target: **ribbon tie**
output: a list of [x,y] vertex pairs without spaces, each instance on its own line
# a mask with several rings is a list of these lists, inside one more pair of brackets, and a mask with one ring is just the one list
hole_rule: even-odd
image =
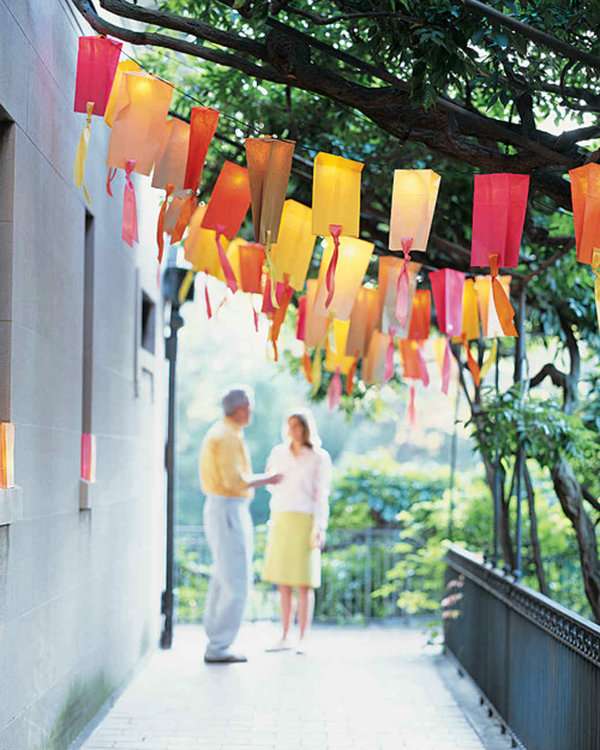
[[216,229],[215,239],[221,266],[224,274],[227,287],[234,293],[237,291],[238,287],[237,281],[232,267],[227,256],[221,240],[224,233],[224,227],[220,224]]
[[479,387],[481,380],[480,368],[479,367],[471,352],[470,346],[467,338],[466,334],[462,334],[461,338],[463,346],[465,350],[467,358],[467,364],[473,378],[474,383],[476,387]]
[[329,385],[328,392],[328,406],[331,411],[337,409],[341,401],[342,389],[342,385],[340,371],[341,368],[337,367]]
[[330,224],[329,228],[334,244],[334,250],[328,267],[326,273],[326,284],[327,296],[325,304],[325,307],[328,308],[332,302],[335,291],[335,278],[337,266],[339,258],[340,238],[342,230],[342,226],[337,224]]
[[159,264],[161,263],[164,251],[164,225],[166,212],[170,197],[174,191],[174,185],[170,183],[166,185],[165,197],[159,212],[157,224],[157,240],[158,252],[157,259]]
[[394,352],[394,339],[396,332],[395,328],[391,327],[389,333],[389,342],[386,353],[385,369],[384,374],[384,382],[388,381],[393,377],[394,371],[394,362],[393,358]]
[[395,314],[400,325],[404,330],[408,324],[410,309],[410,297],[409,290],[410,282],[408,268],[413,240],[412,238],[402,238],[402,243],[403,261],[397,281],[396,309]]
[[499,258],[498,254],[491,254],[489,255],[492,290],[492,298],[496,311],[504,335],[509,336],[517,336],[518,334],[513,322],[515,312],[506,293],[506,292],[499,279]]
[[106,186],[106,191],[109,196],[113,197],[112,187],[112,183],[116,176],[117,172],[117,168],[109,167],[107,171]]
[[76,152],[73,170],[74,184],[81,189],[86,203],[89,207],[91,203],[91,198],[88,190],[85,184],[85,167],[91,134],[92,117],[94,105],[94,102],[87,102],[86,107],[86,120],[80,136]]
[[135,160],[127,160],[125,171],[125,183],[122,222],[122,239],[131,247],[138,242],[138,235],[137,212],[135,188],[131,176],[135,166]]

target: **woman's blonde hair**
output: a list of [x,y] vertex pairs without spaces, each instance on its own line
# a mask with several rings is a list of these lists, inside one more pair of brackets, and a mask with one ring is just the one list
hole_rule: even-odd
[[302,410],[298,410],[289,414],[284,425],[284,439],[288,439],[287,432],[287,427],[291,419],[295,419],[299,422],[303,429],[303,445],[311,449],[320,448],[321,442],[317,429],[316,424],[311,412]]

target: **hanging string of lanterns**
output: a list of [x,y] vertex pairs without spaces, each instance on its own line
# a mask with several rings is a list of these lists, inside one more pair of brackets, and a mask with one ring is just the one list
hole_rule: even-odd
[[[430,381],[424,350],[431,333],[432,301],[440,337],[435,340],[435,357],[440,365],[442,392],[448,393],[452,365],[451,342],[462,345],[473,381],[479,385],[493,359],[497,336],[517,336],[510,296],[510,278],[499,270],[518,266],[529,188],[529,176],[513,174],[477,174],[474,180],[471,267],[490,271],[466,274],[447,268],[428,273],[429,288],[421,286],[421,264],[410,258],[413,251],[426,252],[441,180],[432,169],[397,169],[393,173],[388,255],[378,258],[378,285],[364,284],[367,269],[373,258],[374,244],[360,238],[361,162],[320,151],[314,159],[312,207],[286,197],[296,143],[269,135],[245,139],[246,167],[225,160],[206,205],[198,202],[204,164],[219,122],[219,112],[204,106],[192,107],[190,123],[168,116],[174,89],[170,83],[142,70],[134,60],[119,61],[122,44],[103,37],[82,37],[79,42],[74,110],[86,116],[76,153],[73,178],[88,203],[91,199],[85,183],[85,161],[90,142],[92,116],[102,116],[111,130],[107,160],[107,192],[112,196],[112,183],[120,169],[124,174],[122,237],[129,246],[137,242],[137,212],[133,173],[152,176],[152,186],[165,194],[157,220],[157,258],[162,260],[166,235],[172,244],[183,240],[185,257],[191,267],[181,292],[184,297],[197,272],[204,281],[204,300],[208,318],[214,315],[206,280],[209,275],[223,281],[231,293],[247,294],[256,330],[259,316],[253,299],[261,295],[261,313],[270,319],[269,340],[278,359],[278,336],[294,293],[299,294],[296,337],[304,346],[302,368],[315,393],[321,386],[324,369],[331,373],[328,394],[329,405],[336,409],[344,392],[352,394],[358,367],[364,384],[382,384],[395,375],[395,351],[399,353],[402,376],[409,385],[408,421],[415,423],[416,384],[427,387]],[[600,166],[589,164],[570,172],[578,260],[591,265],[596,275],[595,291],[600,325]],[[470,341],[492,338],[491,351],[481,368],[471,351]],[[323,248],[318,278],[306,279],[318,238]],[[255,241],[249,242],[237,236],[250,208]]]

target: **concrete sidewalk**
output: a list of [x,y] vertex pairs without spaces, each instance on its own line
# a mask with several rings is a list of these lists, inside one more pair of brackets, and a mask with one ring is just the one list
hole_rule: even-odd
[[308,655],[299,656],[294,653],[267,653],[263,651],[278,635],[272,624],[245,625],[239,645],[251,660],[246,664],[220,666],[203,664],[204,634],[200,627],[178,626],[173,651],[156,653],[82,747],[88,750],[307,750],[484,750],[483,744],[442,680],[433,652],[426,648],[423,633],[407,626],[358,628],[315,628]]

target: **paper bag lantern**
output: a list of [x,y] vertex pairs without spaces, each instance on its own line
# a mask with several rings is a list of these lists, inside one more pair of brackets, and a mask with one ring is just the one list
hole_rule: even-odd
[[592,264],[594,249],[600,247],[600,165],[596,163],[589,163],[569,171],[571,186],[571,191],[577,258],[579,262]]
[[409,330],[407,338],[420,341],[429,338],[430,329],[431,309],[431,292],[428,290],[416,290],[412,302]]
[[437,326],[441,333],[451,336],[460,335],[462,328],[462,312],[463,290],[465,278],[464,273],[451,269],[441,269],[430,273],[429,277],[431,285],[436,313]]
[[190,128],[189,124],[177,118],[172,118],[166,122],[163,135],[163,142],[156,159],[152,182],[152,187],[165,190],[170,183],[175,191],[183,190],[187,155],[190,133]]
[[420,380],[426,388],[430,383],[428,371],[423,353],[423,342],[409,339],[399,340],[398,344],[402,366],[403,377],[410,380]]
[[[417,276],[421,268],[421,264],[413,262],[406,263],[405,259],[388,256],[379,257],[378,282],[379,295],[381,310],[381,327],[383,332],[387,333],[393,329],[398,337],[405,338],[408,334],[408,329],[410,321],[410,312],[417,282]],[[398,318],[399,284],[403,274],[405,274],[407,283],[403,302],[404,308],[404,319],[402,323]]]
[[204,215],[202,227],[216,231],[215,240],[225,279],[228,286],[234,293],[237,289],[237,283],[225,254],[221,240],[222,235],[232,240],[240,229],[250,204],[250,189],[247,169],[227,160],[223,166],[213,189],[207,209]]
[[125,169],[128,162],[134,162],[133,171],[146,175],[150,174],[162,145],[173,91],[172,85],[146,73],[128,72],[121,77],[120,108],[115,114],[109,145],[107,162],[109,167]]
[[312,232],[312,209],[294,200],[286,200],[284,204],[277,241],[271,248],[271,256],[274,279],[281,282],[287,274],[291,286],[297,291],[301,290],[304,286],[315,244],[315,236]]
[[124,60],[117,65],[108,102],[104,114],[104,121],[111,128],[116,114],[122,106],[122,99],[125,95],[124,91],[121,87],[122,77],[125,73],[134,72],[142,72],[142,68],[133,60]]
[[498,254],[499,267],[517,267],[526,211],[530,180],[529,175],[511,174],[493,174],[475,175],[474,184],[471,254],[471,266],[486,267],[490,265],[489,256],[493,253]]
[[88,102],[93,104],[92,115],[103,116],[109,99],[123,43],[105,37],[97,36],[84,36],[79,38],[75,89],[74,112],[86,113]]
[[[504,331],[498,316],[496,306],[493,302],[492,287],[492,276],[478,276],[474,282],[474,286],[477,299],[481,327],[483,336],[491,338],[507,335]],[[505,295],[509,298],[511,278],[510,276],[499,276],[499,281],[502,285]]]
[[360,221],[360,194],[362,163],[325,153],[318,153],[314,161],[312,215],[313,234],[333,238],[333,249],[325,277],[327,293],[325,305],[329,307],[333,298],[336,281],[336,271],[339,258],[339,240],[341,236],[358,237]]
[[317,295],[316,306],[319,313],[325,316],[329,313],[339,320],[349,320],[355,300],[366,272],[374,247],[373,243],[351,237],[342,236],[339,240],[339,265],[337,269],[335,289],[332,297],[327,286],[327,277],[332,258],[335,252],[334,241],[331,237],[324,240],[324,248],[319,275],[319,286]]
[[291,141],[274,139],[269,137],[247,138],[245,144],[251,195],[252,212],[255,240],[267,247],[278,240],[281,219],[290,175],[295,143]]
[[184,183],[185,188],[196,192],[199,186],[204,165],[209,146],[216,131],[220,112],[214,109],[206,107],[193,107],[191,111],[189,143],[186,161]]
[[179,191],[174,194],[165,214],[164,227],[165,233],[171,236],[172,243],[178,241],[173,236],[179,220],[181,212],[188,202],[189,194],[187,191]]
[[317,279],[309,279],[307,282],[306,305],[306,316],[305,345],[308,347],[318,347],[324,344],[327,331],[327,326],[328,320],[326,315],[319,311],[316,304],[317,295],[319,283]]
[[394,175],[390,224],[389,249],[396,251],[403,249],[403,241],[411,240],[410,245],[412,249],[426,251],[441,179],[439,175],[430,169],[410,169],[408,170],[395,170]]
[[[194,213],[190,222],[189,232],[184,244],[184,257],[193,267],[197,271],[202,271],[223,281],[223,272],[215,240],[216,234],[214,230],[204,228],[202,224],[207,209],[206,205],[199,205]],[[229,242],[226,238],[221,240],[225,251]]]
[[347,340],[350,326],[350,321],[333,320],[331,326],[330,334],[327,341],[325,365],[325,369],[331,372],[338,370],[344,375],[348,374],[354,363],[355,357],[346,355]]
[[475,284],[473,279],[466,279],[463,288],[463,310],[461,332],[461,336],[465,336],[467,340],[479,339],[480,334],[480,330],[477,295],[475,289]]
[[82,479],[88,482],[95,482],[96,478],[96,440],[95,436],[89,433],[83,433],[81,437],[80,475]]
[[241,290],[245,292],[260,294],[262,293],[262,272],[265,259],[265,254],[263,246],[257,243],[243,244],[239,247],[239,277]]
[[378,330],[374,331],[370,341],[367,356],[364,358],[362,368],[362,378],[367,385],[380,384],[384,383],[386,378],[386,367],[387,363],[390,337]]
[[10,422],[0,422],[0,489],[7,489],[14,486],[14,441],[15,431],[14,424]]
[[377,288],[363,286],[358,293],[351,314],[349,331],[346,346],[346,354],[355,357],[363,357],[367,354],[371,336],[379,325],[380,313],[379,293]]

